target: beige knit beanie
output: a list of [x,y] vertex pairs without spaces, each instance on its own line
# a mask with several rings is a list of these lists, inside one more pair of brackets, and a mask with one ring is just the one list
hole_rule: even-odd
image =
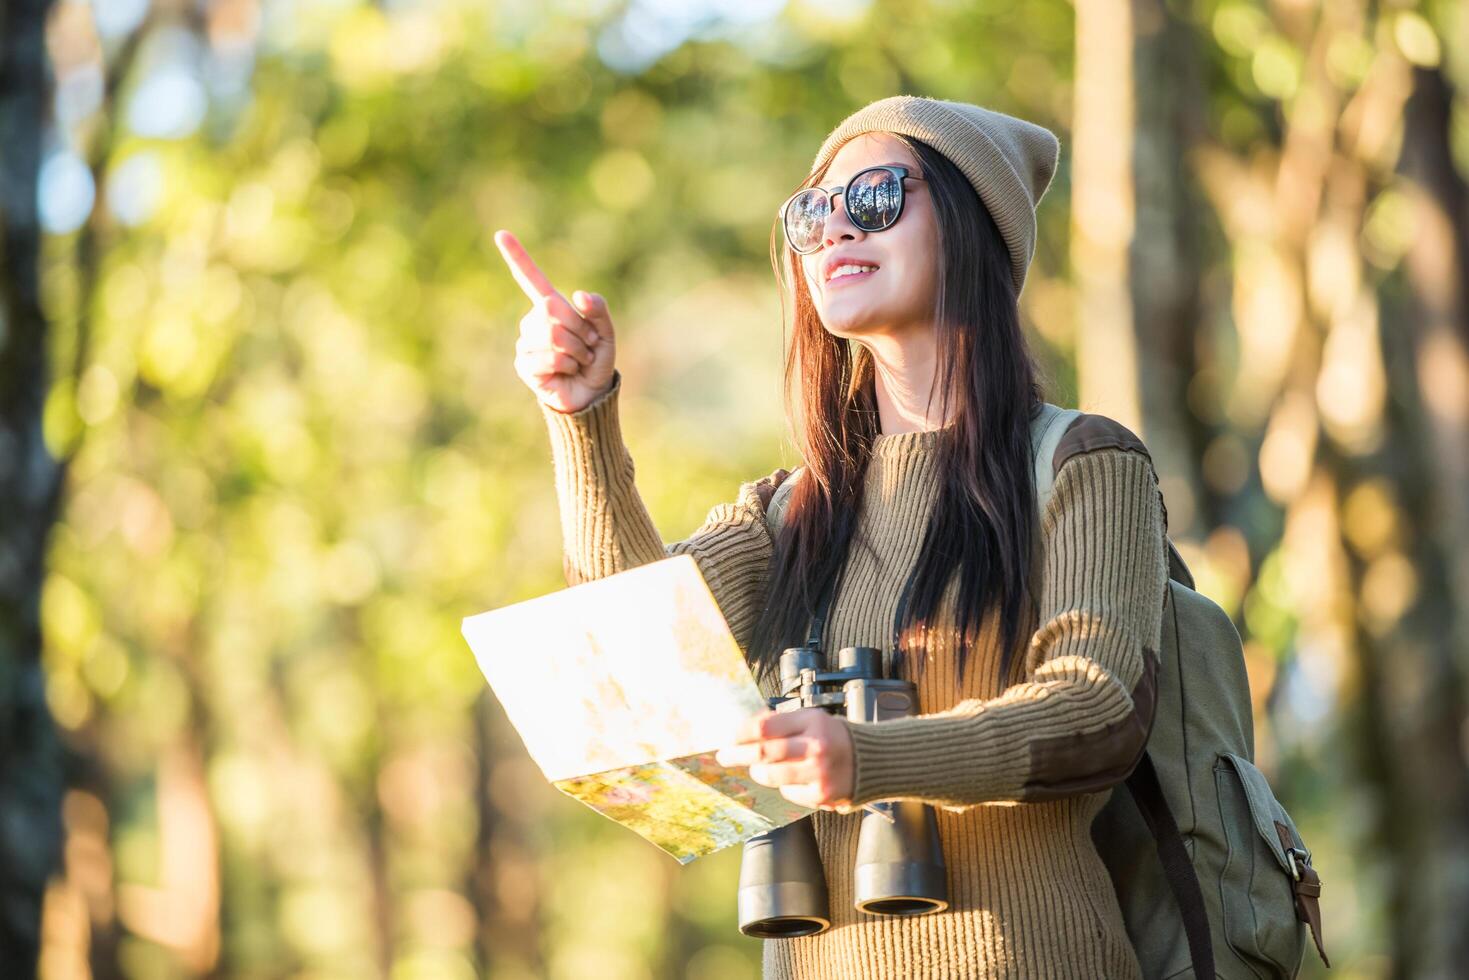
[[813,173],[825,166],[847,140],[864,132],[883,131],[909,136],[927,143],[957,165],[968,178],[993,217],[1011,253],[1012,276],[1018,298],[1036,245],[1035,208],[1052,180],[1058,160],[1059,142],[1054,134],[1042,126],[973,104],[904,95],[878,99],[848,116],[825,139],[811,168]]

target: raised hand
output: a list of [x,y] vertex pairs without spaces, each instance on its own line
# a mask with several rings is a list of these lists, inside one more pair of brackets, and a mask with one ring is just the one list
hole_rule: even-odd
[[521,320],[514,365],[517,373],[541,402],[556,410],[569,413],[581,410],[610,388],[613,378],[615,346],[614,327],[603,296],[578,290],[569,302],[550,282],[511,232],[502,229],[496,232],[493,239],[518,283],[534,306]]

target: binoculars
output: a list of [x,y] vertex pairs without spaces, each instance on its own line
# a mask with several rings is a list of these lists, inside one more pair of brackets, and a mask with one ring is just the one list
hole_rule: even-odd
[[[949,906],[946,874],[933,807],[916,801],[869,803],[861,819],[854,879],[854,908],[868,914],[906,916],[941,911]],[[818,934],[830,927],[827,886],[810,816],[749,839],[744,845],[737,903],[740,932],[756,938],[791,938]],[[909,681],[882,678],[882,653],[874,647],[845,647],[838,652],[838,670],[823,671],[817,646],[787,647],[780,659],[781,697],[769,699],[770,707],[779,712],[814,706],[845,715],[850,721],[868,723],[911,716],[917,712],[917,687]]]

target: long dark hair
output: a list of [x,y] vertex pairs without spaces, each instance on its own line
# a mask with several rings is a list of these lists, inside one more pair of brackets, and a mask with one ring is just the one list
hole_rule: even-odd
[[[1000,686],[1005,686],[1025,612],[1034,605],[1030,581],[1036,513],[1029,436],[1030,421],[1044,400],[1038,373],[1021,327],[1008,250],[993,219],[970,182],[948,158],[922,141],[891,133],[911,149],[919,161],[936,214],[940,259],[934,314],[938,346],[940,418],[953,419],[939,451],[941,489],[927,526],[901,631],[903,638],[924,635],[957,565],[960,575],[958,598],[960,676],[986,610],[999,607],[1002,644]],[[790,498],[770,564],[768,598],[752,634],[748,655],[762,679],[775,672],[783,648],[802,644],[816,602],[841,569],[857,523],[864,475],[879,428],[872,357],[866,348],[827,332],[813,304],[797,254],[784,246],[778,225],[772,233],[771,257],[778,281],[793,291],[794,312],[784,371],[784,399],[790,417],[793,383],[800,380],[802,417],[793,432],[805,465]],[[800,187],[814,186],[824,178],[826,166],[808,175]],[[902,658],[896,654],[890,670],[898,677]],[[790,283],[781,280],[781,252]]]

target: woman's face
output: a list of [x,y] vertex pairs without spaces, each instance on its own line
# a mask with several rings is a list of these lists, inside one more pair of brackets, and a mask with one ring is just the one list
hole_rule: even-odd
[[[845,212],[843,193],[835,197],[831,214],[826,218],[823,242],[814,252],[800,257],[804,276],[821,320],[831,334],[859,341],[879,333],[896,336],[910,331],[932,329],[939,256],[939,240],[929,187],[926,180],[904,179],[904,209],[895,224],[879,232],[866,232],[856,227]],[[842,187],[857,172],[874,165],[895,164],[908,167],[911,173],[925,176],[916,156],[899,140],[889,133],[873,132],[854,137],[839,148],[818,185],[825,188]],[[875,272],[828,281],[827,262],[835,256],[858,264],[878,266]]]

